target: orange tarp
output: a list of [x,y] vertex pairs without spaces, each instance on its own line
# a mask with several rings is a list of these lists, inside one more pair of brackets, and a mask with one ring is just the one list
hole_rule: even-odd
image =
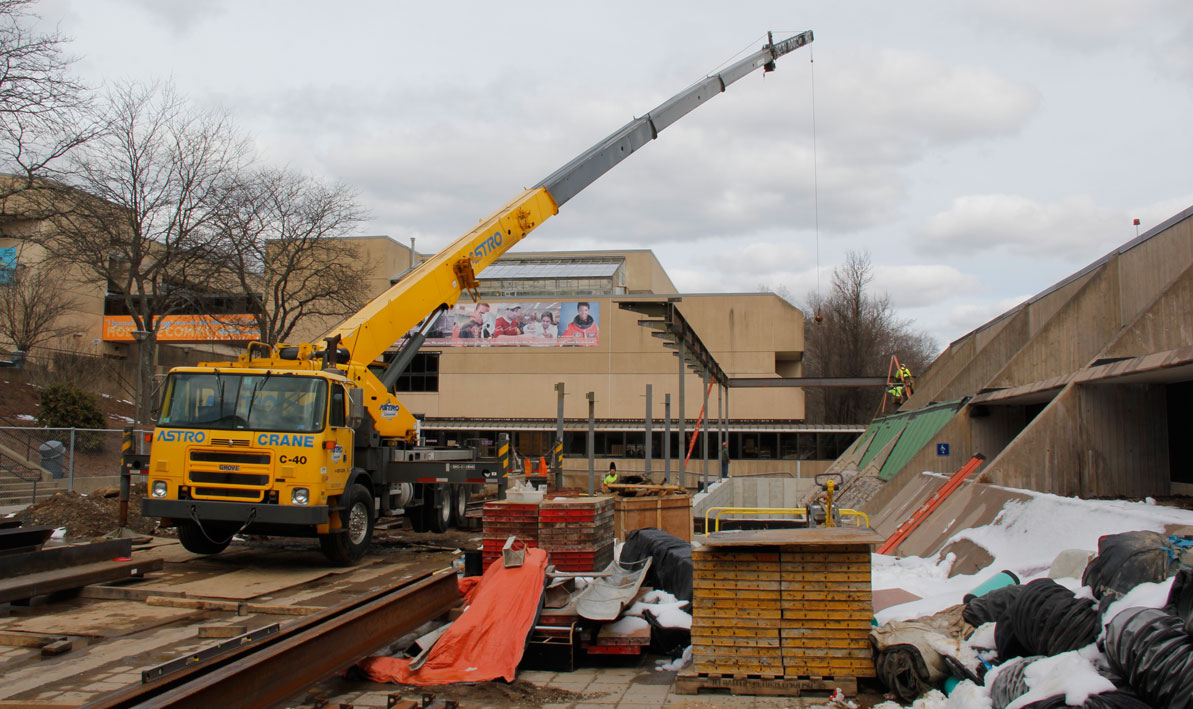
[[538,610],[545,583],[547,553],[541,549],[528,547],[522,567],[505,568],[499,559],[490,566],[471,593],[471,603],[435,644],[418,670],[410,670],[410,660],[387,657],[371,657],[359,663],[360,668],[371,681],[423,686],[499,679],[513,681]]

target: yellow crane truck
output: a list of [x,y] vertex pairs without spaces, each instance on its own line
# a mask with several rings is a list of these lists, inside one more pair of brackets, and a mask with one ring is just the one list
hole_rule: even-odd
[[[770,36],[764,48],[689,87],[640,118],[636,118],[505,205],[433,257],[415,268],[330,333],[322,343],[271,346],[254,341],[237,360],[174,368],[168,374],[146,466],[148,491],[141,514],[161,519],[163,526],[176,526],[183,547],[197,554],[219,553],[238,532],[285,536],[317,536],[327,557],[336,564],[352,564],[367,550],[377,515],[408,515],[415,530],[444,531],[462,515],[470,487],[502,473],[502,463],[468,448],[439,448],[422,445],[416,419],[391,391],[435,321],[467,291],[476,300],[478,274],[559,209],[561,205],[675,121],[758,67],[771,71],[776,59],[812,41],[810,30],[776,43]],[[379,377],[368,367],[409,332],[406,342]]]

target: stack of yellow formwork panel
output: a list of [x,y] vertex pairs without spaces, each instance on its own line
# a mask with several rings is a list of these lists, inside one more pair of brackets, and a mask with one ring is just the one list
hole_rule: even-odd
[[704,537],[693,553],[693,667],[677,678],[677,693],[694,693],[702,688],[729,689],[735,693],[789,695],[840,688],[847,694],[856,694],[856,679],[875,675],[868,635],[873,612],[870,582],[870,547],[882,540],[873,530],[853,528],[814,529],[719,533]]
[[780,554],[777,549],[746,547],[723,549],[704,547],[693,551],[693,667],[697,673],[780,676],[784,674],[780,632],[783,604],[781,595]]

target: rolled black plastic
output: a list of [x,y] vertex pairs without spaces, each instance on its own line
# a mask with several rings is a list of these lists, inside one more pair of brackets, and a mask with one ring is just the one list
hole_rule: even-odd
[[1193,709],[1193,637],[1186,633],[1183,619],[1159,609],[1143,608],[1129,608],[1117,614],[1106,627],[1103,650],[1112,669],[1123,677],[1134,692],[1154,706],[1172,709]]

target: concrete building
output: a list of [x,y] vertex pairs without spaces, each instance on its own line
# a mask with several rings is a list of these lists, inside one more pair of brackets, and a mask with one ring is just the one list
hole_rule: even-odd
[[915,394],[897,414],[874,424],[837,464],[838,469],[861,469],[845,501],[873,512],[883,508],[924,471],[954,472],[975,452],[987,456],[979,474],[984,482],[1080,497],[1133,497],[1193,494],[1193,446],[1187,433],[1193,421],[1189,399],[1193,391],[1193,210],[1187,209],[952,343],[917,381]]

